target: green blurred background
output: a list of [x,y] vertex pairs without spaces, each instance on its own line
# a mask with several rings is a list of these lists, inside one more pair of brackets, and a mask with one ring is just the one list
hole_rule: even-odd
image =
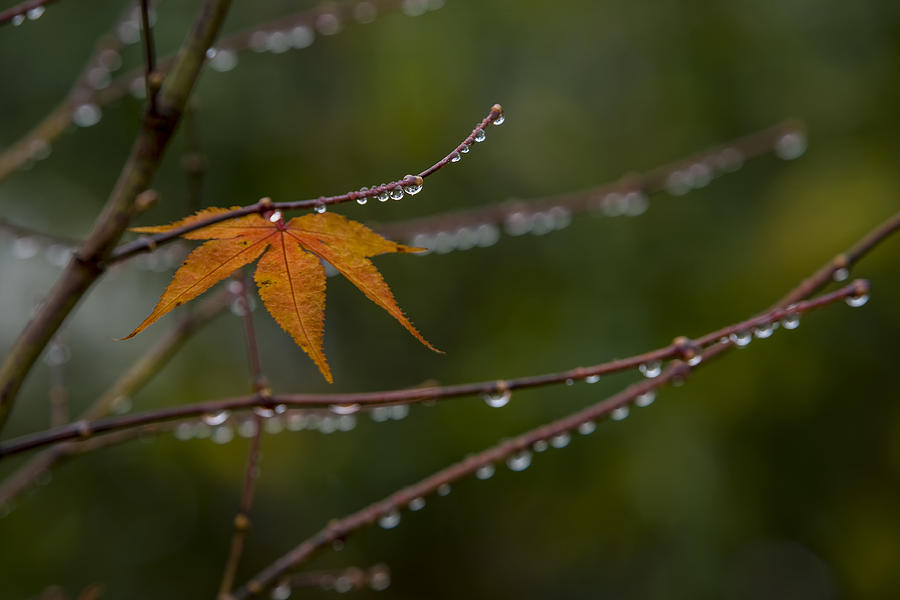
[[[451,1],[414,19],[397,10],[283,54],[243,52],[231,73],[205,73],[197,90],[196,123],[208,163],[202,203],[217,206],[309,198],[385,182],[422,169],[448,151],[498,101],[508,119],[459,163],[433,176],[414,200],[337,206],[334,211],[365,222],[382,222],[590,187],[796,116],[808,126],[809,152],[794,162],[763,157],[687,196],[656,195],[640,217],[576,216],[568,228],[542,236],[503,237],[496,246],[422,257],[389,255],[376,261],[408,315],[445,356],[431,353],[344,280],[329,278],[325,348],[337,382],[328,387],[311,362],[260,308],[255,313],[265,370],[277,392],[358,391],[514,377],[592,364],[666,345],[675,335],[697,336],[762,309],[897,208],[900,185],[900,4],[889,0],[760,2],[750,1]],[[621,423],[602,423],[594,434],[536,456],[530,469],[518,474],[500,466],[490,481],[464,480],[389,531],[375,527],[351,536],[342,551],[321,553],[309,569],[388,563],[394,579],[389,590],[352,593],[389,598],[897,598],[900,592],[900,407],[896,374],[900,325],[900,242],[894,238],[852,272],[873,282],[872,300],[861,310],[838,305],[803,318],[801,327],[727,355]],[[247,441],[179,440],[168,434],[104,450],[64,465],[0,516],[0,598],[29,598],[51,583],[73,592],[102,581],[105,598],[213,598],[221,575],[244,470]],[[503,410],[473,398],[411,408],[406,419],[376,422],[363,413],[349,432],[300,431],[264,436],[260,483],[240,582],[326,523],[473,452],[593,402],[641,376],[628,373],[596,383],[519,392]],[[129,98],[104,108],[99,124],[61,136],[49,158],[0,182],[0,215],[17,223],[77,239],[85,235],[115,180],[138,126],[141,101]],[[63,98],[98,37],[127,5],[118,0],[67,1],[51,6],[39,21],[0,29],[0,145],[11,144]],[[167,264],[140,257],[111,272],[91,292],[62,330],[72,359],[62,366],[74,410],[82,410],[177,320],[172,315],[132,341],[116,342],[147,314],[173,272]],[[228,313],[201,332],[132,402],[135,411],[242,394],[250,389],[241,321]],[[7,349],[59,272],[42,250],[28,259],[11,236],[0,234],[0,350]],[[166,222],[190,211],[177,136],[156,181],[162,200],[140,220],[144,225]],[[28,378],[5,436],[47,427],[50,368],[42,361]],[[313,6],[310,2],[237,2],[224,25],[226,33]],[[175,49],[199,3],[168,1],[159,10],[156,34],[161,54]],[[138,45],[124,51],[125,68],[140,64]],[[297,592],[294,597],[328,597],[335,592]],[[21,462],[0,460],[0,477]]]

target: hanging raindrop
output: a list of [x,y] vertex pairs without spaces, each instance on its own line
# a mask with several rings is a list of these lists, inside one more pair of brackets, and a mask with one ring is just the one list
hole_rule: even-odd
[[509,402],[511,398],[511,392],[508,390],[500,390],[502,391],[493,392],[485,395],[484,400],[487,405],[493,408],[500,408],[506,406]]
[[477,129],[476,129],[474,134],[474,138],[473,138],[475,142],[483,142],[486,138],[486,134],[484,130],[480,128],[479,128]]
[[743,348],[749,345],[753,338],[753,334],[749,331],[740,331],[729,334],[730,341],[738,348]]
[[864,294],[856,296],[849,296],[845,298],[846,304],[851,307],[860,307],[864,305],[868,302],[869,298],[869,294]]
[[476,470],[475,475],[479,480],[486,480],[492,477],[495,472],[495,468],[493,464],[488,464],[480,467]]
[[385,529],[391,529],[395,527],[399,524],[401,519],[401,513],[395,509],[381,516],[378,521],[379,526]]
[[619,421],[623,420],[628,417],[629,413],[629,408],[626,406],[622,406],[615,409],[610,413],[610,417],[612,420]]
[[508,457],[506,461],[507,466],[513,471],[519,472],[528,468],[531,463],[531,453],[526,450],[522,450]]
[[660,375],[662,370],[662,363],[658,360],[651,360],[640,365],[639,370],[645,377],[650,378],[654,378]]
[[639,395],[635,400],[635,405],[639,407],[647,407],[655,401],[656,397],[655,391],[651,390]]

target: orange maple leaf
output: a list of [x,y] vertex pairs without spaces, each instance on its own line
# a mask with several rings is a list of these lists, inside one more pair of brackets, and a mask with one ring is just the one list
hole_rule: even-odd
[[[176,273],[151,314],[123,340],[133,337],[172,309],[196,297],[241,267],[260,258],[254,276],[263,304],[276,321],[312,359],[329,382],[334,381],[322,348],[324,319],[326,275],[321,259],[329,263],[373,301],[396,319],[425,346],[439,353],[416,329],[399,308],[388,286],[368,257],[386,253],[418,252],[422,250],[387,240],[361,224],[332,213],[303,215],[286,222],[276,210],[269,219],[255,214],[217,223],[183,234],[186,239],[211,240],[194,249]],[[134,228],[139,233],[160,233],[207,219],[229,211],[221,208],[209,208],[170,225]]]

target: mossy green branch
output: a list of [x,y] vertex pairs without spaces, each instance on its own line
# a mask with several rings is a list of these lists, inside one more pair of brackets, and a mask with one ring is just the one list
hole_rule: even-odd
[[149,187],[159,166],[163,154],[177,126],[205,60],[205,51],[212,45],[230,5],[230,0],[207,0],[203,5],[177,55],[172,69],[160,88],[154,111],[145,113],[136,141],[104,208],[94,225],[92,232],[68,265],[32,320],[28,323],[13,345],[0,368],[0,429],[6,421],[22,383],[50,339],[86,291],[102,273],[101,263],[114,247],[138,210],[135,202],[139,194]]

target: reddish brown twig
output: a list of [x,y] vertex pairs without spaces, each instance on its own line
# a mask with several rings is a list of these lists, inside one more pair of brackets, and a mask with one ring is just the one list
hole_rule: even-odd
[[632,369],[644,364],[675,358],[682,358],[693,362],[704,345],[714,343],[733,334],[741,334],[814,310],[838,300],[866,295],[869,284],[864,280],[858,280],[840,289],[812,300],[798,302],[788,307],[778,308],[738,323],[720,329],[692,341],[685,338],[678,338],[669,346],[629,358],[616,360],[589,367],[580,367],[561,372],[506,380],[498,380],[442,387],[432,387],[352,394],[288,394],[265,396],[260,394],[168,408],[93,421],[81,421],[61,427],[19,437],[0,444],[0,457],[5,457],[56,442],[74,439],[85,439],[97,434],[167,420],[261,407],[271,409],[281,405],[300,408],[330,406],[336,407],[375,406],[412,403],[466,396],[495,394],[591,378],[595,376]]
[[[257,413],[254,417],[254,431],[250,444],[240,502],[240,508],[234,519],[234,528],[228,556],[219,589],[219,598],[228,598],[234,582],[251,522],[250,513],[253,501],[255,486],[259,471],[258,466],[262,433],[262,419]],[[253,391],[258,395],[265,396],[269,394],[268,384],[262,370],[258,344],[247,287],[247,278],[242,274],[234,280],[240,283],[241,289],[239,298],[242,306],[242,316],[245,332]]]
[[[512,234],[528,232],[528,222],[544,216],[551,222],[558,217],[587,212],[615,215],[635,214],[645,208],[646,196],[664,191],[673,191],[673,182],[686,186],[690,180],[698,187],[706,185],[716,177],[733,171],[747,160],[772,152],[786,135],[802,135],[803,127],[798,121],[786,121],[774,126],[691,155],[641,173],[628,173],[615,181],[582,191],[526,200],[516,199],[466,210],[446,212],[421,218],[374,225],[374,229],[391,239],[407,241],[419,246],[428,246],[428,241],[414,236],[432,236],[477,235],[479,226],[506,227]],[[692,170],[697,172],[693,179],[687,177]]]
[[483,129],[503,115],[503,109],[499,104],[495,104],[486,117],[481,120],[467,137],[444,157],[417,175],[408,175],[402,179],[363,190],[349,192],[333,196],[323,196],[315,199],[274,203],[267,199],[262,201],[162,233],[144,237],[118,247],[107,260],[107,264],[113,263],[131,256],[137,253],[150,250],[169,242],[188,232],[213,224],[251,214],[275,210],[285,211],[303,209],[323,208],[329,205],[375,197],[413,186],[420,188],[424,179],[446,166],[464,148],[471,147]]

